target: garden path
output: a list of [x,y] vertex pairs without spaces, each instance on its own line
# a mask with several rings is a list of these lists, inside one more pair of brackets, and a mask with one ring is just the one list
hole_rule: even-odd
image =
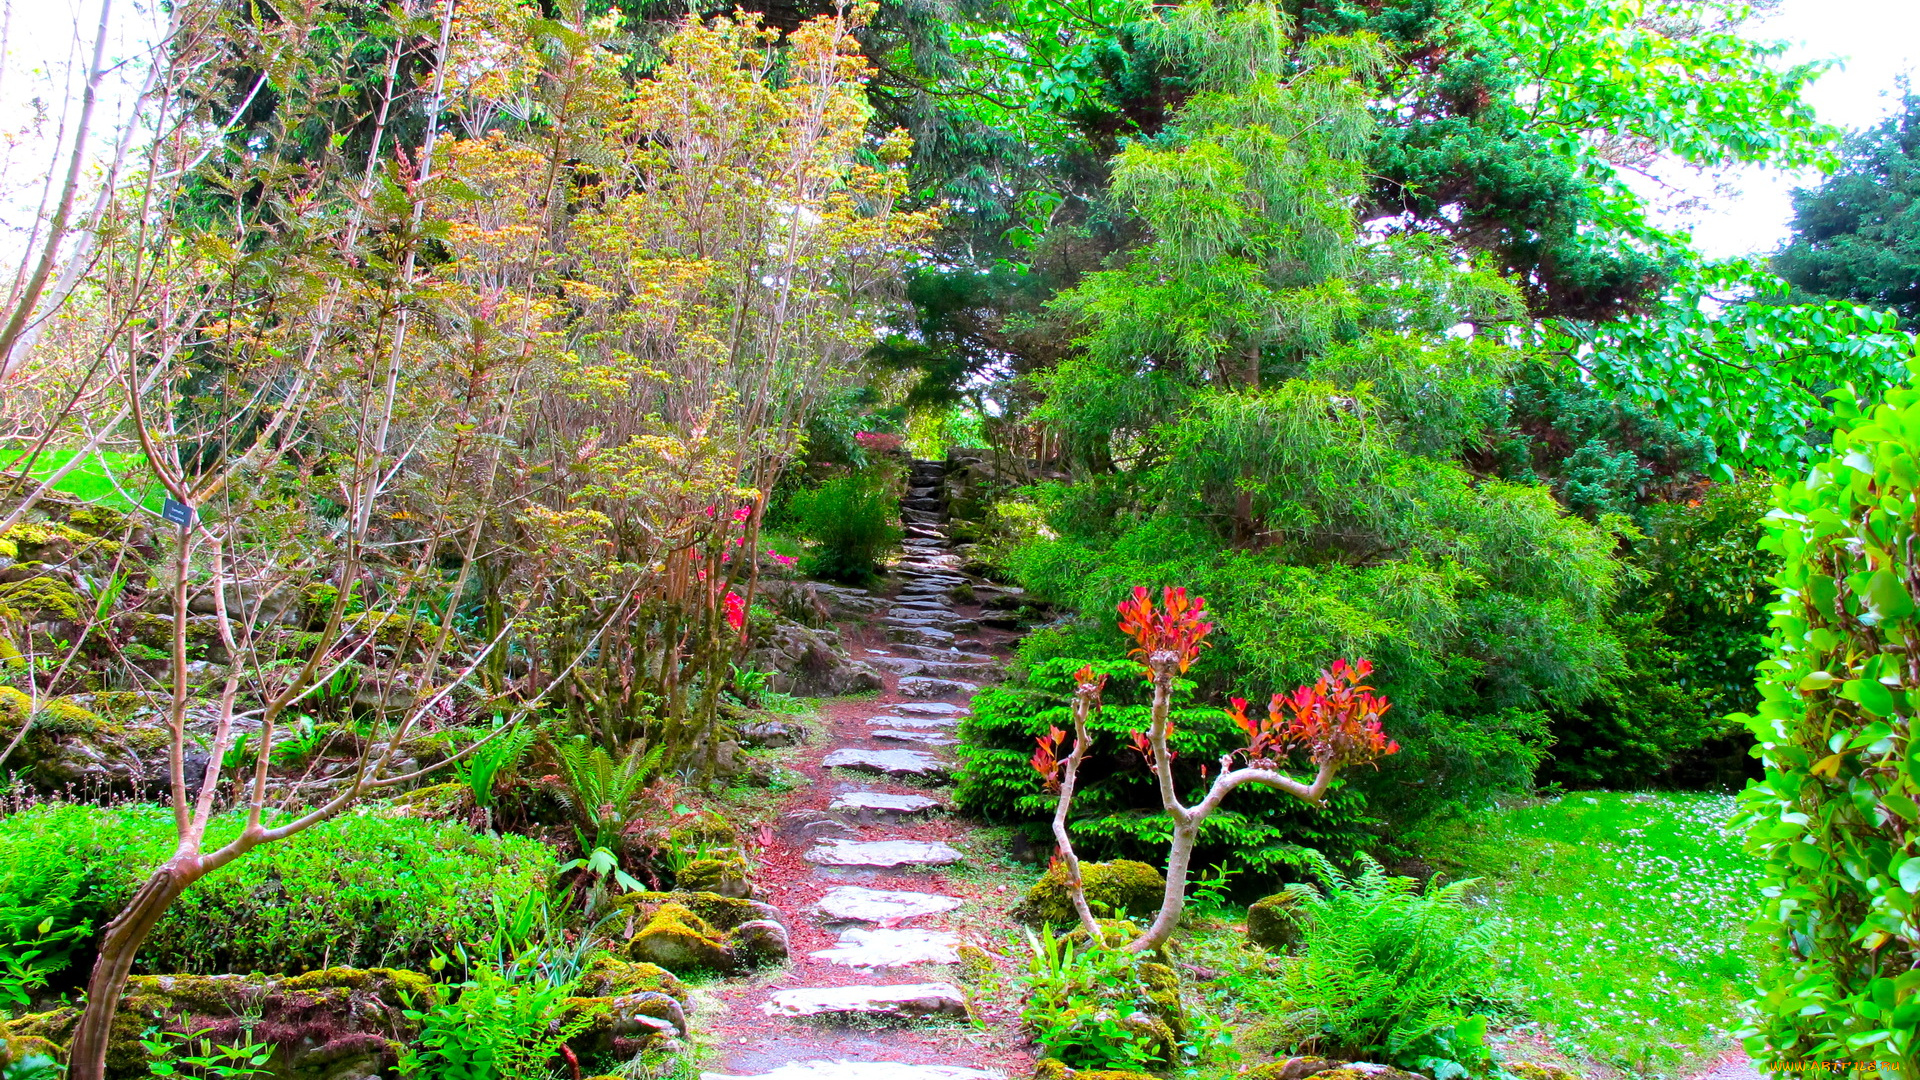
[[[997,588],[961,572],[962,560],[951,551],[942,496],[943,464],[914,462],[901,512],[906,530],[892,603],[874,627],[845,630],[855,655],[882,671],[886,689],[874,699],[833,702],[824,707],[828,738],[805,751],[798,767],[807,780],[789,793],[778,825],[759,836],[760,887],[784,917],[790,935],[791,965],[718,989],[719,1010],[702,1025],[716,1048],[706,1080],[751,1076],[796,1080],[984,1080],[1022,1077],[1032,1070],[1016,1015],[988,994],[969,993],[968,969],[975,989],[1005,980],[1010,964],[998,957],[1015,895],[978,872],[990,846],[971,823],[951,816],[946,797],[960,718],[973,691],[1002,672],[1012,634],[981,625],[981,602]],[[986,948],[988,962],[962,963],[968,944]]]

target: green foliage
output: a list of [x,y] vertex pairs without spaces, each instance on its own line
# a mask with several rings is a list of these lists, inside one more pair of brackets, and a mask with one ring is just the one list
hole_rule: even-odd
[[495,789],[500,780],[511,775],[541,732],[540,724],[532,721],[521,721],[510,730],[498,731],[464,760],[454,766],[455,775],[470,788],[476,805],[490,811],[494,803]]
[[792,493],[786,507],[799,532],[812,543],[802,564],[809,575],[862,584],[876,573],[878,560],[899,541],[901,533],[894,521],[896,503],[890,488],[872,475],[854,474],[830,479],[811,489]]
[[[257,850],[202,879],[177,900],[155,928],[139,959],[145,971],[206,973],[241,971],[297,973],[335,965],[421,967],[451,941],[481,940],[492,919],[489,899],[495,892],[518,896],[546,883],[554,857],[545,846],[518,836],[479,837],[458,826],[360,813],[343,816]],[[151,869],[173,852],[172,812],[153,806],[42,805],[0,820],[0,911],[56,916],[54,928],[104,925],[129,899]],[[222,843],[242,827],[240,815],[216,817],[209,843]],[[83,935],[46,954],[64,961],[88,939]]]
[[1168,1066],[1186,1030],[1179,1004],[1177,983],[1169,968],[1138,955],[1096,946],[1077,948],[1071,941],[1055,938],[1049,928],[1027,934],[1031,952],[1028,973],[1020,982],[1026,1001],[1021,1014],[1045,1056],[1056,1058],[1077,1069],[1147,1069]]
[[398,1072],[411,1080],[550,1080],[554,1072],[550,1064],[566,1043],[590,1026],[597,1017],[591,1010],[566,1010],[570,983],[515,982],[484,966],[455,988],[436,983],[432,1000],[405,1011],[406,1017],[420,1025],[419,1035],[403,1050]]
[[1764,547],[1783,559],[1772,616],[1771,656],[1760,670],[1760,705],[1746,721],[1759,745],[1766,778],[1746,791],[1751,849],[1766,860],[1766,918],[1792,957],[1782,974],[1765,980],[1748,1051],[1765,1066],[1866,1056],[1897,1063],[1900,1076],[1920,1076],[1920,935],[1914,910],[1920,891],[1920,742],[1912,728],[1917,688],[1911,660],[1920,629],[1914,594],[1916,523],[1920,518],[1920,391],[1903,384],[1887,391],[1884,404],[1873,406],[1847,387],[1833,393],[1837,420],[1832,456],[1816,461],[1803,478],[1778,490]]
[[64,1073],[64,1067],[52,1057],[44,1054],[28,1054],[16,1060],[10,1060],[0,1065],[0,1080],[60,1080]]
[[556,794],[574,819],[576,834],[583,851],[606,849],[620,855],[625,849],[623,831],[641,795],[663,759],[664,747],[638,746],[619,758],[581,734],[556,745],[564,788]]
[[134,883],[125,865],[127,851],[143,849],[145,821],[133,816],[73,806],[39,806],[0,821],[0,998],[11,1004],[25,1004],[25,994],[43,984],[47,976],[63,970],[90,945],[96,927],[104,924],[131,895]]
[[1603,392],[1632,402],[1682,430],[1700,432],[1711,440],[1719,471],[1729,478],[1745,468],[1794,473],[1816,458],[1825,444],[1823,393],[1848,382],[1866,389],[1889,385],[1914,352],[1914,336],[1899,329],[1897,315],[1844,302],[1793,304],[1785,294],[1784,283],[1755,267],[1734,263],[1702,268],[1680,281],[1655,311],[1595,327],[1565,327],[1574,338],[1591,349],[1579,361]]
[[1488,1018],[1483,1010],[1493,976],[1492,926],[1464,904],[1472,879],[1421,892],[1414,879],[1387,875],[1379,863],[1362,853],[1359,872],[1350,879],[1318,853],[1307,854],[1321,885],[1297,884],[1288,889],[1297,899],[1301,937],[1296,954],[1283,964],[1279,992],[1290,1004],[1277,1019],[1302,1049],[1349,1059],[1385,1059],[1439,1079],[1489,1072],[1493,1060],[1483,1041]]
[[1772,963],[1770,943],[1751,924],[1762,864],[1741,850],[1734,796],[1724,794],[1591,792],[1489,810],[1444,824],[1416,838],[1421,857],[1451,872],[1481,877],[1505,996],[1573,1056],[1612,1062],[1635,1075],[1692,1075],[1725,1052],[1755,977]]
[[218,1044],[210,1036],[212,1028],[194,1032],[171,1032],[156,1027],[148,1029],[140,1040],[141,1046],[149,1053],[149,1075],[164,1080],[245,1080],[249,1077],[271,1074],[273,1070],[268,1066],[274,1051],[272,1045],[254,1042],[249,1031],[240,1043]]
[[1902,112],[1846,139],[1841,150],[1843,165],[1817,188],[1794,191],[1793,237],[1773,259],[1773,268],[1798,289],[1816,296],[1893,309],[1908,329],[1920,329],[1920,169],[1920,96],[1907,94]]

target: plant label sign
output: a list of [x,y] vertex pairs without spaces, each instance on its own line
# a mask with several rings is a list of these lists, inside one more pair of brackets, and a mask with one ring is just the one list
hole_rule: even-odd
[[183,531],[191,526],[193,520],[194,510],[189,505],[167,497],[163,503],[161,514],[163,520],[179,526]]

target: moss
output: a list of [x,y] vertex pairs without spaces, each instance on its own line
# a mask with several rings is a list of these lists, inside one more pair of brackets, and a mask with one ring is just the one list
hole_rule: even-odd
[[28,695],[14,687],[0,685],[0,732],[11,733],[31,715],[32,700]]
[[1073,1071],[1067,1067],[1063,1061],[1055,1058],[1042,1058],[1035,1063],[1033,1080],[1067,1080],[1074,1075]]
[[1158,1080],[1151,1074],[1130,1070],[1084,1070],[1074,1073],[1075,1080]]
[[995,977],[997,970],[992,954],[979,946],[971,944],[961,944],[956,951],[961,967],[961,980],[969,986],[984,985]]
[[75,529],[100,537],[124,534],[129,522],[127,515],[109,507],[97,505],[88,505],[74,510],[68,515],[67,524]]
[[656,908],[643,929],[628,944],[631,959],[652,963],[675,972],[706,970],[729,971],[734,967],[734,960],[723,937],[686,905],[668,901]]
[[691,996],[685,985],[672,972],[652,963],[626,961],[609,954],[602,954],[593,961],[580,976],[577,984],[583,995],[589,997],[616,997],[640,991],[662,993],[674,998],[684,1006],[691,1005]]
[[463,782],[454,781],[420,788],[394,797],[390,802],[391,806],[412,816],[430,820],[447,820],[464,816],[477,808],[472,798],[471,788]]
[[426,640],[437,633],[438,628],[432,620],[391,612],[369,610],[343,618],[342,630],[344,634],[369,634],[377,645],[398,650],[405,650],[423,645]]
[[1325,1072],[1339,1064],[1320,1056],[1300,1056],[1287,1058],[1251,1068],[1240,1074],[1243,1080],[1300,1080]]
[[677,849],[684,851],[696,851],[702,848],[731,848],[739,844],[739,835],[733,825],[718,814],[712,813],[701,813],[673,826],[668,833],[669,843]]
[[633,927],[643,926],[660,906],[671,903],[682,905],[719,930],[729,931],[746,922],[762,919],[778,920],[778,911],[765,903],[704,892],[685,891],[665,892],[641,891],[623,894],[612,901],[614,907],[625,914],[625,921]]
[[28,560],[66,557],[68,553],[110,557],[120,554],[125,548],[121,543],[93,535],[65,524],[42,522],[24,522],[16,524],[0,535],[0,553],[9,558]]
[[711,893],[730,898],[744,898],[750,896],[752,891],[745,858],[736,852],[726,852],[713,857],[694,860],[685,865],[677,876],[676,884],[683,890]]
[[4,618],[9,612],[21,615],[32,613],[68,621],[76,621],[80,618],[82,598],[76,589],[65,581],[44,575],[13,582],[0,583],[0,618]]
[[279,989],[289,992],[298,992],[337,988],[342,988],[379,997],[392,1003],[402,1000],[424,1000],[432,990],[433,980],[425,974],[402,969],[386,968],[361,969],[335,966],[294,976],[279,983]]
[[[1107,863],[1082,863],[1082,876],[1087,902],[1097,917],[1147,915],[1157,912],[1166,882],[1159,871],[1147,864],[1128,860],[1118,860]],[[1047,924],[1064,925],[1076,922],[1077,918],[1068,891],[1066,866],[1057,864],[1049,870],[1012,912],[1015,918],[1033,925]]]
[[1246,929],[1248,939],[1252,944],[1276,951],[1286,952],[1298,941],[1300,933],[1298,918],[1299,900],[1293,893],[1282,892],[1264,898],[1254,903],[1248,910]]
[[1529,1062],[1506,1062],[1504,1068],[1512,1075],[1520,1080],[1579,1080],[1579,1074],[1558,1064]]

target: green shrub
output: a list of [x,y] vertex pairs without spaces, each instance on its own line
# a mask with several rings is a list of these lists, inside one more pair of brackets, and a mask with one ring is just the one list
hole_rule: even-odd
[[1295,884],[1286,890],[1296,898],[1300,937],[1297,953],[1283,964],[1279,993],[1286,1003],[1276,1020],[1294,1042],[1293,1049],[1350,1059],[1383,1060],[1436,1077],[1483,1071],[1492,1063],[1483,1041],[1488,1018],[1477,1010],[1493,981],[1492,927],[1462,904],[1471,880],[1420,893],[1414,879],[1390,876],[1370,857],[1359,855],[1360,872],[1350,878],[1316,854],[1309,856],[1323,885]]
[[1839,424],[1830,458],[1814,465],[1803,480],[1777,490],[1764,547],[1783,559],[1772,616],[1771,658],[1760,669],[1760,705],[1745,721],[1759,744],[1766,777],[1745,792],[1751,849],[1767,860],[1766,914],[1789,958],[1782,968],[1763,977],[1757,1022],[1746,1044],[1761,1068],[1867,1057],[1900,1063],[1900,1076],[1920,1075],[1920,823],[1920,744],[1912,725],[1920,695],[1912,660],[1920,635],[1920,615],[1912,588],[1920,567],[1914,548],[1920,533],[1920,390],[1903,385],[1887,392],[1886,403],[1862,416],[1849,389],[1834,391]]
[[554,1074],[551,1065],[568,1041],[587,1029],[596,1018],[595,1012],[568,1009],[570,986],[537,980],[513,981],[487,968],[479,968],[469,980],[457,986],[435,985],[432,999],[404,1014],[421,1028],[400,1058],[398,1073],[410,1080],[549,1080]]
[[830,479],[810,490],[797,491],[788,499],[787,512],[811,545],[802,568],[810,575],[859,584],[874,577],[879,559],[898,542],[902,534],[894,522],[896,503],[891,489],[875,477],[857,474]]
[[1020,981],[1026,1002],[1021,1014],[1045,1057],[1056,1058],[1077,1069],[1141,1069],[1172,1064],[1188,1041],[1189,1025],[1180,999],[1178,980],[1172,969],[1151,959],[1115,949],[1079,947],[1044,930],[1040,935],[1028,934],[1031,951],[1028,974]]
[[[478,836],[462,826],[360,812],[347,815],[249,853],[192,886],[157,924],[138,962],[145,971],[297,973],[331,966],[424,968],[437,952],[483,938],[493,925],[492,896],[519,896],[545,884],[554,864],[551,850],[518,836]],[[56,927],[86,923],[96,930],[123,907],[151,868],[170,854],[173,842],[172,812],[160,806],[44,805],[0,821],[0,916],[27,926],[34,915],[56,917]],[[238,816],[225,816],[210,828],[210,848],[234,834],[243,822]]]

